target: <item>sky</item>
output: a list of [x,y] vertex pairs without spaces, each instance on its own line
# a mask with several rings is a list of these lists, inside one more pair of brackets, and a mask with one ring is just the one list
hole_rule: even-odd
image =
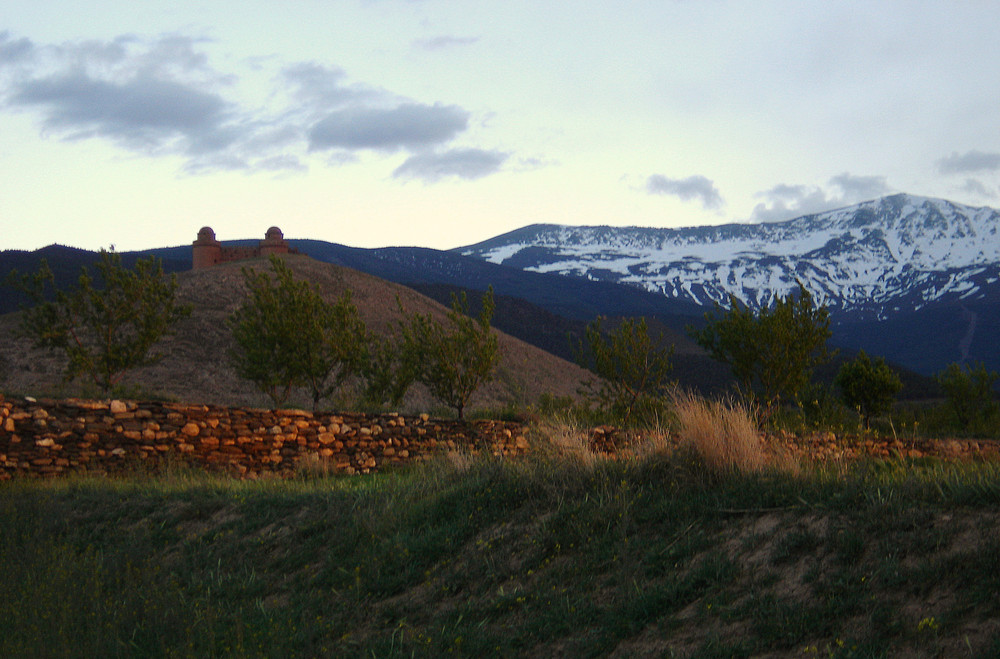
[[1000,58],[996,54],[1000,2],[618,0],[578,0],[568,3],[522,0],[145,0],[128,4],[115,0],[4,0],[0,5],[0,249],[35,249],[51,244],[127,250],[189,244],[202,226],[211,226],[220,240],[262,237],[269,226],[280,226],[287,238],[312,238],[361,247],[412,245],[444,249],[469,245],[532,223],[665,227],[777,221],[899,192],[947,199],[975,206],[1000,205]]

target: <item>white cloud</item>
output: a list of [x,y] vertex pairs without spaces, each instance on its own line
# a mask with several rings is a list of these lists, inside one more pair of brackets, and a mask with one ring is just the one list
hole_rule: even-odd
[[31,56],[35,49],[34,45],[29,39],[23,38],[15,40],[10,37],[9,32],[0,32],[0,66],[20,61]]
[[646,191],[651,194],[675,196],[684,201],[698,200],[706,210],[718,210],[724,206],[725,202],[712,180],[698,174],[684,179],[671,179],[659,174],[655,174],[648,177],[646,184]]
[[976,196],[988,199],[996,199],[998,196],[996,190],[987,186],[987,185],[977,179],[968,178],[960,189],[965,192]]
[[1000,153],[987,153],[973,150],[962,154],[955,152],[948,156],[939,160],[937,164],[940,172],[944,174],[956,174],[987,171],[995,171],[1000,170]]
[[[104,139],[130,151],[150,156],[179,155],[186,159],[181,169],[188,174],[206,174],[215,171],[305,171],[309,152],[327,152],[326,164],[341,164],[357,161],[355,152],[368,150],[389,153],[403,149],[418,154],[443,148],[468,128],[471,113],[456,105],[417,103],[379,88],[351,81],[341,68],[311,61],[282,65],[272,82],[271,106],[252,107],[239,100],[239,76],[213,68],[201,39],[174,34],[148,39],[126,35],[105,41],[82,41],[44,47],[0,32],[0,110],[34,113],[47,135],[67,140]],[[507,154],[465,148],[407,161],[394,176],[416,176],[430,182],[448,174],[473,180],[492,173],[503,163]],[[254,60],[252,67],[259,71],[263,60]]]
[[475,44],[479,41],[479,37],[459,37],[443,35],[431,38],[418,40],[414,42],[414,47],[424,50],[431,51],[447,49]]
[[761,222],[774,222],[826,211],[875,198],[888,194],[892,191],[883,176],[855,176],[845,172],[830,179],[827,186],[839,189],[839,192],[816,186],[780,184],[755,196],[766,200],[754,207],[751,220]]
[[427,182],[434,182],[446,177],[453,176],[467,180],[475,180],[492,174],[499,170],[509,156],[507,153],[477,149],[454,149],[441,153],[427,153],[414,155],[409,158],[393,172],[393,176],[399,178],[417,178]]
[[467,128],[469,113],[456,106],[426,105],[407,103],[391,109],[361,107],[342,110],[329,114],[311,127],[308,134],[310,149],[342,148],[393,151],[403,148],[418,149],[445,143]]

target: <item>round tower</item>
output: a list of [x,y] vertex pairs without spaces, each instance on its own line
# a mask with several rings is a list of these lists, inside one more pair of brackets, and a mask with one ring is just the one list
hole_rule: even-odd
[[283,237],[282,231],[276,226],[272,226],[267,230],[264,240],[260,242],[259,247],[261,256],[267,256],[271,254],[285,254],[289,252],[289,248],[287,243]]
[[221,253],[222,251],[220,242],[217,240],[213,229],[207,226],[199,230],[196,241],[192,243],[192,269],[196,270],[213,266],[221,261]]

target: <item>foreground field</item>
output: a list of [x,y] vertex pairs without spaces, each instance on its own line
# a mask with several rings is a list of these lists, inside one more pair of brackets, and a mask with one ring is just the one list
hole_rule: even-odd
[[614,461],[562,455],[505,462],[457,457],[377,476],[243,482],[188,471],[115,480],[16,481],[0,485],[0,657],[422,656],[911,657],[994,657],[1000,655],[1000,468],[994,463],[950,463],[938,461],[859,461],[844,465],[744,474],[711,468],[693,452]]

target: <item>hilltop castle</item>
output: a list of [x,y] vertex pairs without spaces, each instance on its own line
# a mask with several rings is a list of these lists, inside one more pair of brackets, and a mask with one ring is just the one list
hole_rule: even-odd
[[216,237],[213,229],[207,226],[200,229],[192,246],[192,269],[196,270],[210,267],[220,263],[224,263],[274,254],[298,253],[295,249],[290,247],[284,238],[281,230],[275,226],[270,227],[267,231],[264,238],[255,246],[231,246],[223,247]]

